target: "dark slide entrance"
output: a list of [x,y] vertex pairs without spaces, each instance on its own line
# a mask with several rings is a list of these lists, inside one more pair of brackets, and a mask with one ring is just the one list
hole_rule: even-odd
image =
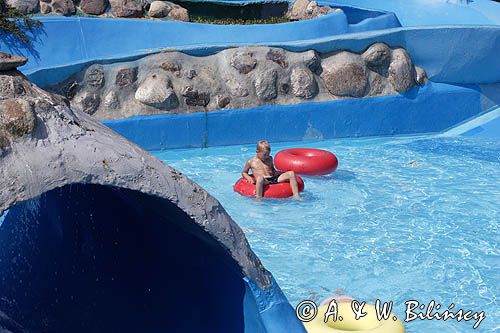
[[241,274],[236,264],[219,245],[175,205],[163,199],[145,195],[139,192],[97,185],[70,185],[46,193],[36,199],[21,203],[9,209],[0,228],[0,310],[19,323],[30,332],[135,332],[229,332],[234,333],[243,332],[243,300],[245,289]]

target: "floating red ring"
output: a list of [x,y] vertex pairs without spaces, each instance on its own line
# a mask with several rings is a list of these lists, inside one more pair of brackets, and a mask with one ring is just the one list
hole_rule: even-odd
[[[291,187],[288,181],[282,183],[274,184],[270,184],[264,185],[263,192],[263,196],[267,198],[286,198],[292,196],[293,194]],[[248,182],[245,178],[242,177],[237,181],[233,187],[234,191],[246,196],[256,196],[256,185]],[[304,190],[304,183],[302,179],[296,175],[300,193]]]
[[287,171],[291,170],[299,174],[308,175],[324,175],[335,171],[338,166],[338,158],[332,153],[325,150],[309,148],[294,148],[283,150],[277,153],[274,160],[275,165],[278,170]]

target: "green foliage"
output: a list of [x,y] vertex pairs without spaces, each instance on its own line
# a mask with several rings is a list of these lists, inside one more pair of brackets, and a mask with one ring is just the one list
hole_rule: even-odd
[[249,20],[241,19],[232,19],[234,18],[218,19],[199,16],[193,16],[189,18],[191,22],[200,23],[216,24],[227,25],[241,25],[264,24],[273,24],[289,22],[291,20],[286,17],[276,17],[265,19],[247,19]]
[[32,44],[31,43],[25,32],[26,30],[31,31],[37,28],[41,27],[42,23],[39,21],[31,19],[29,16],[23,14],[16,9],[8,5],[5,0],[0,0],[0,30],[3,31],[28,44]]

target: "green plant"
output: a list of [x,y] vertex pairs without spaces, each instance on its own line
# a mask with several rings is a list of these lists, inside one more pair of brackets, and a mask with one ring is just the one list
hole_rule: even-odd
[[235,19],[231,18],[221,19],[212,18],[199,16],[192,16],[190,20],[191,22],[202,23],[214,24],[231,25],[240,25],[263,24],[273,24],[289,22],[291,20],[286,17],[276,17],[265,19],[247,19],[249,20],[241,19]]
[[28,44],[32,44],[26,34],[26,30],[31,32],[38,28],[43,24],[39,21],[32,19],[28,16],[22,13],[16,9],[8,5],[5,0],[0,0],[0,30],[9,34],[10,34],[24,42]]

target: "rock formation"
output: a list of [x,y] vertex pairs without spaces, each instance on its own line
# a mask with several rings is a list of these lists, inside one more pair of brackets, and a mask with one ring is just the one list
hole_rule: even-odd
[[335,9],[328,6],[319,6],[316,1],[304,0],[295,0],[293,4],[289,9],[287,16],[290,20],[296,21],[309,19],[317,17],[321,15],[325,15],[333,11],[338,11],[342,10],[337,8]]
[[408,53],[402,48],[392,48],[382,43],[374,43],[361,54],[345,51],[321,55],[314,51],[296,53],[272,47],[244,47],[224,50],[214,55],[202,57],[194,57],[178,52],[164,52],[148,56],[133,62],[123,62],[107,65],[94,64],[57,85],[46,88],[68,98],[73,108],[83,111],[100,119],[121,118],[144,114],[204,112],[221,109],[236,109],[271,104],[293,104],[308,101],[325,101],[346,98],[357,98],[402,93],[418,84],[423,85],[427,80],[424,69],[414,66]]
[[[9,5],[17,9],[24,14],[35,14],[39,13],[45,15],[51,14],[68,16],[77,15],[84,15],[106,17],[133,18],[165,19],[190,22],[189,11],[178,4],[169,1],[157,0],[6,0]],[[340,11],[341,9],[318,5],[317,1],[303,0],[297,0],[290,5],[286,17],[292,21],[305,20],[328,14],[333,11]]]
[[80,10],[80,14],[105,17],[136,18],[152,18],[167,19],[179,21],[188,21],[190,20],[188,11],[179,5],[168,1],[153,1],[153,2],[138,0],[7,0],[8,4],[25,14],[33,14],[40,13],[44,15],[51,14],[69,16],[76,15],[78,9]]
[[[219,242],[240,268],[242,273],[264,288],[269,286],[271,278],[249,246],[243,232],[229,216],[221,205],[203,189],[183,175],[109,129],[87,114],[70,108],[64,97],[46,92],[33,84],[9,62],[12,57],[3,57],[0,61],[0,68],[8,68],[0,71],[0,189],[0,215],[15,204],[35,198],[51,190],[73,184],[94,184],[137,191],[178,207],[190,217],[191,221],[215,241]],[[99,94],[108,81],[114,85],[116,81],[103,77],[100,66],[92,66],[85,76],[86,94]],[[158,88],[154,82],[146,91],[144,99],[156,106],[162,106],[167,102],[156,95],[168,94],[168,88]],[[127,89],[134,76],[134,70],[121,71],[119,83],[125,84],[123,89]],[[115,102],[112,93],[107,93],[103,104],[111,105]],[[3,324],[0,311],[0,331]]]

